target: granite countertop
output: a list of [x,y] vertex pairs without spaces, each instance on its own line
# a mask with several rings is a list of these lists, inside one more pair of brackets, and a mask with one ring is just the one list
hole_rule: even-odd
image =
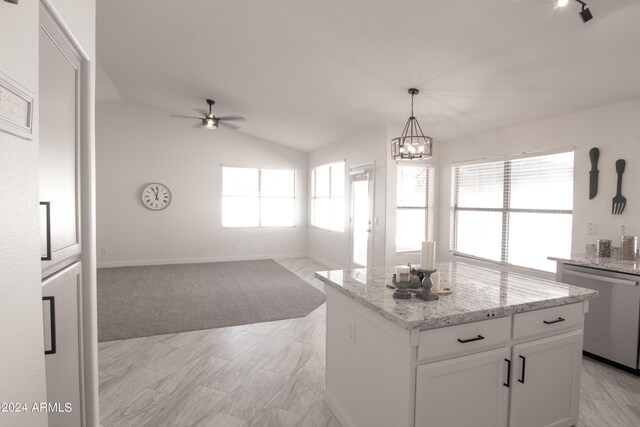
[[441,295],[439,300],[428,302],[415,298],[404,300],[392,298],[393,290],[387,287],[395,270],[391,268],[379,268],[324,271],[316,272],[316,277],[332,288],[378,313],[387,319],[406,329],[415,329],[422,330],[511,315],[515,313],[580,302],[597,296],[597,291],[581,288],[560,283],[473,265],[461,262],[437,264],[437,268],[441,273],[441,285],[447,287],[451,287],[453,291],[450,295]]
[[640,264],[638,260],[628,261],[615,258],[600,258],[595,255],[583,254],[576,254],[568,258],[549,257],[547,259],[563,263],[582,266],[599,269],[638,275],[640,275]]

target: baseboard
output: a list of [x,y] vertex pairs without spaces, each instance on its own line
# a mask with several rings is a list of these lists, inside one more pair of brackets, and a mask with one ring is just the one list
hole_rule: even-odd
[[335,399],[329,393],[325,387],[323,396],[325,402],[339,422],[343,427],[355,427],[355,425],[346,415],[342,410]]
[[307,254],[306,257],[331,269],[339,270],[340,269],[344,269],[344,267],[340,266],[339,265],[312,254]]
[[265,259],[290,258],[307,257],[307,253],[273,253],[275,254],[255,255],[227,256],[221,257],[186,258],[176,259],[158,259],[142,260],[97,262],[97,268],[110,268],[119,267],[142,266],[164,265],[179,264],[205,263],[214,262],[239,261],[261,260]]

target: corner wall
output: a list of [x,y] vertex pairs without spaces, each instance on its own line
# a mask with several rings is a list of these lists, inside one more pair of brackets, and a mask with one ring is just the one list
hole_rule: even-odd
[[[379,125],[347,138],[342,142],[323,147],[310,153],[307,177],[308,181],[312,169],[317,166],[338,161],[344,160],[346,172],[345,187],[345,229],[343,233],[324,230],[313,227],[309,224],[308,229],[308,256],[332,268],[348,268],[350,260],[350,212],[351,208],[350,187],[348,176],[350,166],[375,161],[374,182],[374,217],[376,221],[372,229],[374,257],[373,262],[376,267],[385,266],[386,192],[386,165],[388,152],[386,125]],[[308,205],[310,210],[310,199]]]
[[[247,136],[222,128],[212,131],[195,128],[189,120],[169,117],[168,113],[123,100],[98,102],[96,131],[97,151],[97,179],[98,263],[100,267],[198,262],[266,258],[282,256],[304,256],[307,251],[307,153]],[[222,228],[221,223],[221,165],[291,169],[296,169],[296,228]],[[161,212],[145,209],[140,198],[141,189],[151,181],[166,184],[172,193],[172,203]]]
[[[634,184],[640,180],[640,98],[629,101],[550,118],[520,125],[481,133],[440,143],[436,147],[436,155],[439,167],[436,173],[437,185],[440,190],[439,205],[439,222],[438,260],[448,260],[452,258],[449,254],[451,174],[451,163],[518,153],[542,151],[562,147],[575,146],[572,242],[572,253],[584,253],[586,244],[601,238],[611,239],[619,246],[619,225],[627,224],[627,235],[640,235],[640,196]],[[616,191],[615,161],[621,158],[626,160],[626,170],[623,177],[622,193],[627,199],[627,205],[622,215],[611,215],[612,200]],[[600,148],[599,172],[599,190],[595,199],[589,200],[588,191],[590,163],[588,153],[592,147]],[[587,236],[587,223],[596,223],[596,236]]]

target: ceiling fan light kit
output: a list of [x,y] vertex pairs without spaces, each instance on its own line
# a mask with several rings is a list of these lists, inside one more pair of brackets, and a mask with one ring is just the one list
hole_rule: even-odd
[[[581,10],[579,14],[584,24],[585,23],[589,21],[594,17],[584,1],[578,0],[574,0],[577,2],[581,4]],[[568,5],[569,0],[557,0],[557,6],[560,7],[564,7]]]
[[391,155],[393,159],[398,160],[405,160],[403,159],[414,160],[429,159],[432,157],[433,143],[433,138],[425,136],[414,114],[413,105],[414,107],[413,99],[415,95],[419,94],[419,89],[411,88],[407,91],[411,96],[411,114],[404,128],[400,137],[392,139],[391,144]]

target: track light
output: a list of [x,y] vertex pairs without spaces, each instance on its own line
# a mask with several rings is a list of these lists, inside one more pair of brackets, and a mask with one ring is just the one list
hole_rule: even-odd
[[[580,0],[574,0],[577,2],[581,4],[581,10],[579,14],[584,24],[585,23],[589,21],[593,18],[593,16],[586,4],[586,3]],[[568,4],[569,0],[557,0],[557,6],[560,7],[564,7]]]

